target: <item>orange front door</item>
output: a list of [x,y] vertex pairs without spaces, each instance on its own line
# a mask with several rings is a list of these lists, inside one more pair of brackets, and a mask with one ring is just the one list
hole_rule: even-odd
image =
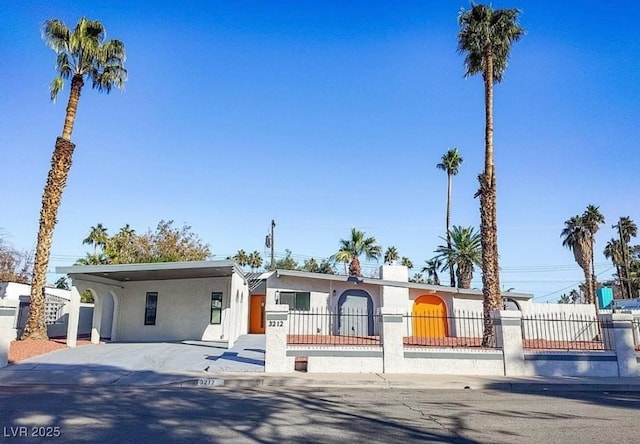
[[250,329],[249,333],[258,334],[265,334],[265,307],[266,299],[265,295],[251,295],[250,312]]
[[413,306],[413,335],[419,337],[446,337],[448,333],[447,328],[446,306],[443,300],[436,296],[428,295],[423,295],[416,299]]

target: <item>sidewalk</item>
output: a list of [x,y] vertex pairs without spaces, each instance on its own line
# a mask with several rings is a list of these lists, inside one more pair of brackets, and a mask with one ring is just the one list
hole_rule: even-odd
[[429,390],[487,390],[537,392],[596,391],[627,391],[640,392],[640,378],[594,378],[572,377],[515,377],[436,375],[388,374],[312,374],[299,372],[274,374],[256,373],[229,373],[183,372],[161,373],[149,371],[138,371],[93,369],[89,366],[54,370],[36,370],[20,369],[10,366],[0,370],[0,386],[48,385],[111,386],[141,386],[203,388],[337,388],[341,387],[362,388]]

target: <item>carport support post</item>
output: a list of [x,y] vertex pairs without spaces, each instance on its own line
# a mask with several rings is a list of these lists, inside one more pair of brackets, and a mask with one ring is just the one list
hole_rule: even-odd
[[600,320],[603,321],[603,327],[604,341],[612,345],[617,357],[618,372],[620,377],[640,376],[640,370],[635,349],[634,340],[633,319],[633,315],[629,313],[614,313],[600,315]]
[[503,353],[504,371],[505,376],[520,376],[525,374],[525,369],[523,345],[522,334],[522,315],[520,311],[512,311],[493,311],[491,314],[494,324],[496,341],[496,346],[502,349]]
[[67,332],[67,340],[66,342],[68,347],[76,347],[77,341],[78,325],[79,321],[80,305],[80,295],[75,285],[72,285],[71,290],[71,299],[69,303],[68,319]]
[[383,363],[383,373],[404,373],[404,368],[403,321],[403,309],[390,307],[381,307],[382,327]]
[[294,366],[293,362],[289,366],[289,362],[295,358],[288,359],[286,355],[287,347],[287,334],[289,330],[289,306],[285,304],[280,305],[271,305],[266,307],[266,337],[265,360],[265,372],[270,373],[281,373],[294,371]]

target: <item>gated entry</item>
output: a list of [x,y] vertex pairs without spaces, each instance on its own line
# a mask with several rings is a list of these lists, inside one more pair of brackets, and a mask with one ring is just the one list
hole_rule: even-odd
[[346,290],[340,297],[338,301],[339,319],[339,334],[350,336],[370,336],[374,335],[373,315],[373,302],[371,297],[365,290]]

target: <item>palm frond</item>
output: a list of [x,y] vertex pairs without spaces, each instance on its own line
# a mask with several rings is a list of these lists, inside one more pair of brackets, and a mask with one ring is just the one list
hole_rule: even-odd
[[50,91],[50,97],[51,101],[55,103],[58,93],[63,89],[64,83],[64,79],[60,76],[56,76],[58,77],[54,78],[49,87]]

